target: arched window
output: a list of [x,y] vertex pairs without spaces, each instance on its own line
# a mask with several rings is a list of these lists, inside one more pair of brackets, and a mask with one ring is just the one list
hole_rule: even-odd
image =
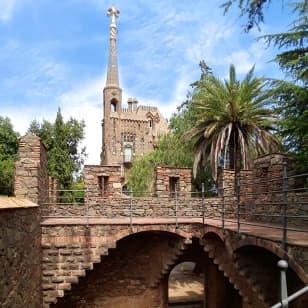
[[117,107],[118,103],[116,99],[112,99],[111,102],[111,112],[116,112],[117,111]]

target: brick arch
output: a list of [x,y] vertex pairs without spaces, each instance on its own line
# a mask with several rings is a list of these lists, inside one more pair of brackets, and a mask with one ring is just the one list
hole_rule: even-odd
[[[276,303],[279,299],[280,275],[280,271],[276,263],[282,258],[277,254],[277,250],[274,248],[267,247],[268,249],[265,248],[266,245],[256,245],[256,242],[248,244],[247,239],[245,244],[241,243],[239,248],[234,251],[236,265],[241,275],[245,277],[250,286],[257,290],[267,304],[271,306]],[[291,294],[303,287],[305,284],[296,272],[290,267],[287,272],[288,290],[289,294]],[[295,307],[305,307],[301,305]]]
[[279,245],[273,242],[264,239],[258,238],[247,237],[234,242],[232,246],[234,252],[238,252],[241,249],[245,247],[250,246],[258,247],[265,250],[270,252],[274,255],[281,259],[284,259],[288,261],[289,266],[303,283],[306,284],[308,283],[308,279],[307,275],[301,265],[297,262],[295,260],[290,254],[285,252]]
[[167,233],[178,236],[179,237],[188,240],[192,238],[193,234],[194,233],[184,231],[179,229],[175,229],[174,226],[166,225],[138,225],[140,226],[135,226],[131,228],[127,228],[126,230],[122,230],[115,234],[114,239],[116,242],[125,238],[126,237],[143,232],[158,232]]

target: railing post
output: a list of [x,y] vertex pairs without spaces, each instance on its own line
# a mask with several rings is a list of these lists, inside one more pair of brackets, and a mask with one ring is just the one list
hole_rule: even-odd
[[222,222],[222,229],[224,232],[225,224],[225,186],[224,175],[223,173],[222,180],[222,216],[221,214]]
[[287,248],[286,246],[287,240],[287,222],[288,224],[287,217],[288,197],[288,186],[287,169],[287,165],[285,161],[283,164],[283,207],[282,225],[283,223],[283,232],[282,247],[285,252]]
[[278,266],[280,269],[280,299],[281,307],[284,308],[288,308],[288,297],[287,288],[286,273],[288,266],[288,265],[287,261],[283,260],[281,260],[278,262]]
[[237,201],[237,232],[240,233],[240,175],[238,172],[236,175],[236,185]]
[[176,188],[175,193],[175,211],[176,225],[176,229],[178,229],[178,193]]
[[205,212],[204,199],[205,189],[205,185],[206,184],[202,183],[202,223],[204,226],[205,222]]
[[86,227],[89,227],[89,199],[88,186],[86,189],[86,201],[87,199],[86,204],[86,211],[87,223]]
[[133,214],[132,216],[133,206],[133,191],[131,187],[130,194],[130,227],[132,227],[132,218]]

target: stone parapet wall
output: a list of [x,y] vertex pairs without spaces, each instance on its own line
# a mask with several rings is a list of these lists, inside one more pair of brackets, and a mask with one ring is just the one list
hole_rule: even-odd
[[[161,195],[165,194],[166,197],[177,190],[178,195],[182,196],[183,195],[187,195],[187,192],[191,192],[191,185],[192,179],[191,172],[191,168],[166,167],[159,166],[161,167],[156,167],[155,172],[155,177],[154,190],[157,194]],[[175,180],[175,185],[173,188],[170,181],[173,179]]]
[[[41,240],[40,217],[38,207],[33,204],[29,206],[29,202],[20,200],[15,202],[11,200],[0,199],[0,264],[1,268],[0,273],[0,307],[5,308],[22,308],[27,307],[36,308],[40,308],[42,304],[41,279]],[[10,207],[9,203],[14,203],[14,207]],[[23,203],[27,203],[27,207],[23,207]]]
[[43,214],[45,216],[67,217],[80,216],[88,216],[112,218],[115,217],[130,217],[132,212],[132,217],[175,217],[176,215],[180,217],[202,217],[204,207],[205,216],[208,218],[221,218],[221,199],[217,198],[203,199],[203,207],[201,198],[181,198],[177,199],[173,198],[148,198],[142,197],[138,198],[122,197],[101,197],[82,205],[66,204],[50,204]]
[[40,138],[30,132],[24,136],[20,138],[18,158],[16,164],[14,183],[14,193],[16,197],[22,197],[40,204],[48,202],[48,196],[49,180],[47,172],[47,151]]
[[111,166],[89,165],[84,165],[84,177],[85,189],[90,192],[85,194],[85,200],[88,201],[107,195],[105,196],[116,194],[122,192],[122,186],[124,183],[124,178],[122,172],[121,166]]
[[[283,222],[282,218],[284,214],[284,206],[286,208],[287,224],[289,228],[297,228],[306,230],[307,233],[308,229],[308,220],[307,216],[308,210],[308,192],[298,193],[289,193],[285,196],[281,193],[271,194],[270,196],[267,194],[259,194],[253,199],[245,203],[241,203],[241,212],[244,213],[242,218],[250,221],[254,221],[260,223],[266,223],[278,225],[282,226]],[[283,201],[286,196],[286,206],[285,206]]]

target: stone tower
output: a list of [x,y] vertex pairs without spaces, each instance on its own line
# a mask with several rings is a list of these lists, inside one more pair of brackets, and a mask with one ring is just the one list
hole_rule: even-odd
[[168,124],[159,111],[157,107],[138,105],[137,98],[132,98],[128,99],[127,106],[122,109],[122,90],[119,84],[119,78],[117,58],[116,41],[117,29],[116,20],[120,13],[113,5],[108,11],[107,15],[111,17],[110,30],[110,35],[109,58],[107,72],[107,79],[103,94],[104,117],[102,123],[102,141],[101,164],[107,166],[115,165],[129,168],[132,161],[139,156],[152,151],[155,147],[159,137],[168,132]]
[[102,141],[101,164],[108,165],[112,163],[111,154],[112,150],[109,145],[115,142],[117,132],[115,130],[115,124],[114,126],[116,120],[112,121],[111,112],[119,112],[122,108],[122,90],[119,85],[118,66],[117,60],[116,39],[117,30],[116,21],[120,13],[113,5],[112,7],[108,9],[107,15],[111,16],[110,31],[109,62],[108,60],[107,76],[106,85],[103,91],[103,98],[104,118],[102,122]]

